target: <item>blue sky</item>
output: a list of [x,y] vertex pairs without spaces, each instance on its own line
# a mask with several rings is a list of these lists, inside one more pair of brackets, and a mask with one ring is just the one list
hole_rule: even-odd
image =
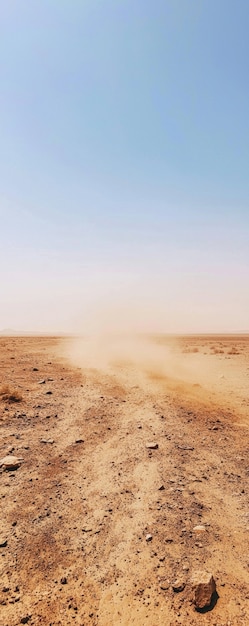
[[249,328],[249,176],[249,118],[248,45],[249,6],[247,0],[154,0],[101,0],[45,0],[37,4],[31,0],[5,0],[0,5],[0,141],[0,258],[1,276],[0,327],[41,330],[82,330],[92,321],[113,327],[118,324],[142,330],[183,331],[229,331]]

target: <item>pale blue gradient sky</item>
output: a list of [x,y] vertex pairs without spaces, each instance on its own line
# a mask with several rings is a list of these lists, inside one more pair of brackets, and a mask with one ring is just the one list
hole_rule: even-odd
[[25,330],[80,330],[92,326],[176,332],[249,330],[249,104],[248,59],[249,4],[247,0],[136,0],[42,0],[3,0],[0,4],[0,220],[0,265],[1,271],[0,328],[9,327]]

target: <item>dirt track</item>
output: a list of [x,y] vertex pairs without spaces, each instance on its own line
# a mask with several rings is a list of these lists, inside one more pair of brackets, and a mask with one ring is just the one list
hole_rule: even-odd
[[[14,472],[0,471],[2,506],[0,528],[0,540],[8,544],[0,549],[0,626],[14,626],[22,622],[33,625],[166,626],[185,625],[240,626],[249,624],[248,592],[249,572],[248,547],[249,517],[247,503],[248,472],[248,393],[249,339],[241,337],[239,354],[229,354],[230,339],[181,339],[177,351],[203,363],[206,357],[210,371],[218,373],[206,388],[196,370],[196,380],[176,380],[154,371],[143,371],[133,364],[117,363],[108,369],[82,369],[62,357],[61,341],[50,338],[0,338],[1,375],[0,385],[6,383],[22,392],[23,401],[15,404],[0,400],[0,458],[10,453],[23,458],[20,468]],[[203,567],[214,574],[219,598],[212,610],[204,614],[197,613],[190,602],[189,582],[192,571]],[[175,593],[171,585],[176,578],[183,578],[186,584],[183,592]],[[192,530],[200,523],[207,529],[200,536]],[[146,448],[148,442],[158,443],[158,448],[153,450]],[[223,353],[215,352],[214,344],[223,344]],[[146,534],[152,534],[152,541],[146,541]]]

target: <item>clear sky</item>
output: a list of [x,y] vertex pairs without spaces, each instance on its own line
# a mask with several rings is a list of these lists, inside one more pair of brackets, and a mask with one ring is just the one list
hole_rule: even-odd
[[229,331],[249,329],[249,89],[248,73],[249,43],[249,0],[43,0],[1,0],[0,10],[0,327],[22,330],[81,330],[98,323],[108,326],[173,332],[184,331]]

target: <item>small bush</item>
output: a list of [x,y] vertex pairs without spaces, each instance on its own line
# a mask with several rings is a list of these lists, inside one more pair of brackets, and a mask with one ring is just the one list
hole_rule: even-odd
[[23,399],[23,397],[19,390],[15,389],[11,389],[9,385],[3,385],[0,389],[0,397],[3,401],[12,402],[21,402]]

